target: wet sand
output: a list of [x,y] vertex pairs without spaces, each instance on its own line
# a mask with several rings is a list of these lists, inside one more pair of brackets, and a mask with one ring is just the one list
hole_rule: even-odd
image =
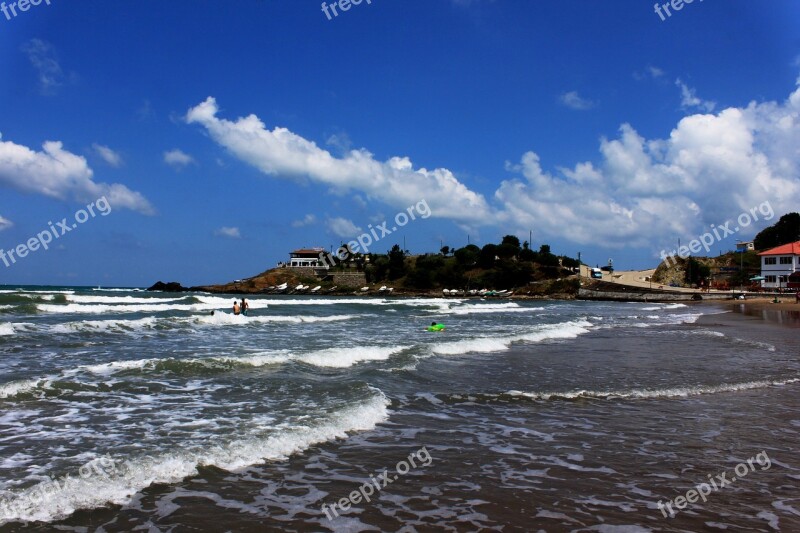
[[800,328],[800,304],[796,303],[794,295],[779,298],[780,303],[774,303],[772,298],[760,298],[745,300],[734,300],[722,302],[718,302],[714,304],[719,307],[748,317],[756,318],[785,326]]

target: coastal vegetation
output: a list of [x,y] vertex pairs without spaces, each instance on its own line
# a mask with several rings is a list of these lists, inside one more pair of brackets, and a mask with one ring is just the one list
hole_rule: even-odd
[[764,251],[773,248],[790,243],[800,241],[800,214],[796,212],[792,212],[784,215],[773,225],[761,231],[754,239],[754,246],[756,250]]
[[[391,283],[405,289],[418,290],[430,290],[444,288],[468,290],[478,288],[510,289],[527,286],[528,284],[570,276],[576,273],[580,263],[575,259],[562,255],[553,254],[549,245],[543,243],[537,252],[532,249],[527,241],[522,243],[514,235],[506,235],[499,244],[488,243],[482,247],[472,244],[455,249],[443,245],[439,253],[413,255],[395,245],[385,254],[355,255],[353,261],[358,268],[362,268],[368,283]],[[339,268],[348,268],[348,264]]]

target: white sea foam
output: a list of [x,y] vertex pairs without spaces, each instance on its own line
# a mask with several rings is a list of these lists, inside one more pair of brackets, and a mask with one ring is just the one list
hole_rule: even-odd
[[668,310],[682,308],[687,307],[687,304],[676,303],[674,304],[661,304],[657,306],[647,307],[642,308],[643,311],[649,311]]
[[63,334],[92,331],[101,331],[105,332],[114,331],[140,331],[147,328],[152,328],[157,324],[157,320],[153,316],[135,320],[116,320],[86,321],[68,322],[51,326],[50,331]]
[[391,346],[387,347],[373,346],[350,346],[352,347],[332,348],[309,353],[297,357],[298,360],[320,367],[343,368],[349,367],[360,362],[367,361],[386,360],[391,356],[409,348],[405,346]]
[[49,313],[70,314],[104,314],[127,313],[152,313],[172,311],[189,311],[194,312],[205,311],[209,311],[218,307],[207,304],[185,304],[181,305],[159,304],[143,304],[121,305],[97,304],[80,304],[73,303],[64,305],[37,304],[37,310]]
[[439,314],[461,315],[478,314],[494,314],[540,312],[546,309],[542,307],[524,307],[512,302],[507,303],[491,304],[468,304],[440,310],[428,310],[428,312]]
[[658,389],[635,389],[612,391],[600,391],[584,390],[564,392],[524,392],[513,390],[506,393],[512,396],[519,396],[539,400],[562,399],[599,399],[603,400],[612,399],[672,399],[703,395],[737,392],[765,388],[790,385],[800,382],[800,378],[792,378],[783,380],[766,380],[731,384],[711,385],[704,385]]
[[80,509],[93,509],[111,504],[122,505],[128,504],[136,493],[155,483],[175,483],[196,473],[199,466],[215,466],[232,472],[265,461],[280,461],[313,445],[339,438],[346,438],[350,432],[370,430],[388,419],[388,399],[379,391],[374,397],[353,406],[336,411],[315,423],[287,428],[275,429],[266,435],[252,434],[207,448],[193,450],[181,446],[175,453],[115,460],[111,457],[104,467],[84,477],[70,476],[11,493],[11,497],[0,503],[0,524],[11,521],[38,521],[49,522],[66,517]]
[[445,342],[433,344],[430,348],[431,352],[438,355],[456,355],[468,353],[488,353],[508,350],[512,344],[520,342],[541,342],[545,340],[565,339],[574,338],[589,331],[587,328],[594,326],[590,322],[582,320],[537,326],[534,330],[523,334],[499,337],[482,337],[457,341]]
[[230,325],[245,325],[253,323],[293,323],[291,324],[326,322],[333,322],[351,320],[359,317],[352,315],[312,316],[299,315],[287,316],[272,315],[264,316],[252,315],[246,316],[229,313],[220,312],[213,315],[205,315],[181,320],[185,321],[188,320],[194,323],[198,324],[219,326]]
[[12,324],[8,323],[4,323],[0,324],[0,336],[10,336],[15,334],[15,330]]
[[67,300],[72,303],[94,303],[117,304],[155,304],[176,302],[187,298],[186,296],[169,298],[151,297],[146,298],[127,296],[111,296],[89,295],[73,295],[68,295]]
[[[108,376],[122,371],[134,369],[143,369],[149,366],[153,366],[160,361],[166,361],[166,359],[139,359],[141,360],[117,361],[92,365],[82,365],[75,370],[80,371],[84,371],[103,376]],[[65,374],[74,374],[76,371],[69,371]]]
[[46,386],[50,381],[46,378],[37,378],[39,379],[34,379],[14,381],[0,385],[0,398],[10,398],[19,394],[29,392],[42,386]]

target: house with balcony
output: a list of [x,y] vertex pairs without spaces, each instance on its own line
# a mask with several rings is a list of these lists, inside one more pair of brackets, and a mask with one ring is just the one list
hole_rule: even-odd
[[789,277],[796,273],[800,273],[800,241],[787,244],[759,253],[761,260],[761,276],[765,277],[761,287],[775,289],[786,288],[789,281]]
[[328,265],[323,262],[322,259],[327,251],[323,248],[307,248],[305,249],[299,249],[292,252],[291,251],[288,266],[292,268],[328,268]]

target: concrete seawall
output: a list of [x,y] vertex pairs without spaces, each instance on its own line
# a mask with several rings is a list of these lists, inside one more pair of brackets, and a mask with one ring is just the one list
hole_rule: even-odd
[[[720,300],[730,300],[743,293],[738,291],[722,292],[685,291],[661,289],[654,289],[604,281],[582,279],[582,285],[578,292],[577,299],[588,300],[645,302],[674,302]],[[776,296],[769,293],[745,293],[746,297],[771,297]]]

